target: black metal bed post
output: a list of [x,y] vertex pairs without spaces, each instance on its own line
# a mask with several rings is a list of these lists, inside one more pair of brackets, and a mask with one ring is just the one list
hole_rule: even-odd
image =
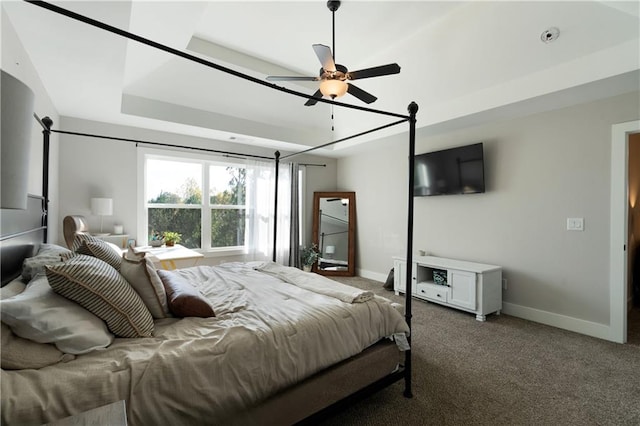
[[51,128],[53,121],[50,117],[46,116],[41,120],[41,124],[43,127],[43,163],[42,190],[43,202],[42,225],[44,229],[44,242],[48,243],[48,223],[49,201],[49,177],[50,149],[50,142]]
[[276,262],[277,246],[277,230],[278,208],[278,196],[279,176],[279,172],[280,152],[276,150],[275,154],[275,179],[274,214],[274,225],[273,247],[272,258],[273,262]]
[[[409,156],[408,154],[409,168],[408,201],[407,240],[406,269],[405,308],[405,319],[411,331],[411,325],[412,311],[411,307],[412,299],[412,286],[413,278],[412,269],[413,233],[414,199],[413,193],[414,179],[415,134],[416,124],[416,116],[418,109],[417,103],[411,102],[408,107],[410,117],[409,122],[410,126],[409,133]],[[405,352],[405,385],[404,396],[408,398],[412,398],[411,379],[411,348]],[[411,334],[408,337],[409,345],[411,342]]]

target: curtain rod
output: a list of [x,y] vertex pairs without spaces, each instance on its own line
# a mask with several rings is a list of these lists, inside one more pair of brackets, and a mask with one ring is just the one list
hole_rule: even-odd
[[286,159],[298,155],[306,153],[322,148],[333,145],[337,143],[342,142],[361,136],[380,130],[400,124],[405,122],[408,120],[404,119],[391,123],[350,136],[330,142],[317,146],[295,153],[283,156],[281,159]]
[[343,107],[384,115],[408,119],[410,117],[404,115],[360,106],[342,103],[327,99],[314,97],[314,96],[292,90],[245,74],[204,59],[151,40],[129,32],[85,16],[43,1],[25,0],[26,2],[65,16],[70,18],[107,31],[183,58],[255,83],[283,92],[297,96]]
[[165,143],[141,140],[108,136],[84,133],[67,131],[57,130],[51,129],[51,132],[55,133],[79,136],[113,140],[135,143],[141,143],[150,145],[177,148],[208,152],[231,156],[240,156],[250,158],[255,158],[271,160],[275,158],[265,156],[237,153],[226,151],[204,148],[194,147]]

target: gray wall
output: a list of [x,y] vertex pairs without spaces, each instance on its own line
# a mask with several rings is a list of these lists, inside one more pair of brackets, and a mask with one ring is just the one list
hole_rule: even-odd
[[[123,224],[125,232],[137,239],[137,158],[136,145],[132,143],[66,135],[60,135],[60,218],[73,214],[83,215],[89,220],[90,229],[97,229],[100,225],[100,218],[91,215],[89,202],[91,197],[107,197],[114,199],[113,216],[103,218],[105,231],[112,229],[115,222]],[[231,143],[143,129],[132,127],[120,126],[74,118],[63,117],[59,127],[64,130],[180,145],[203,147],[226,151],[268,156],[273,156],[273,150]],[[335,187],[336,177],[336,160],[318,156],[303,155],[294,157],[293,161],[304,163],[325,164],[327,167],[306,167],[305,217],[304,221],[307,234],[311,234],[311,210],[313,199],[313,192]],[[58,233],[58,241],[63,242],[62,229]],[[230,259],[221,257],[215,259],[212,263]]]
[[[537,311],[602,324],[609,323],[609,224],[611,124],[638,119],[640,107],[638,92],[591,103],[418,139],[415,153],[419,153],[484,141],[487,193],[479,194],[415,198],[414,231],[414,249],[423,249],[437,256],[501,265],[509,287],[503,293],[505,309]],[[358,249],[359,274],[382,280],[393,265],[392,256],[405,254],[407,195],[407,147],[406,134],[375,146],[364,154],[340,159],[338,163],[338,186],[357,191]],[[565,230],[568,217],[584,217],[585,230],[581,232]]]

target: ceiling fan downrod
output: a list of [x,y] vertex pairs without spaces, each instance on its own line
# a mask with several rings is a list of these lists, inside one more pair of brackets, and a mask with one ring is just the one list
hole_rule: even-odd
[[332,12],[332,50],[334,62],[335,62],[335,56],[336,58],[335,49],[335,13],[341,5],[341,1],[339,0],[328,0],[327,5],[328,9]]

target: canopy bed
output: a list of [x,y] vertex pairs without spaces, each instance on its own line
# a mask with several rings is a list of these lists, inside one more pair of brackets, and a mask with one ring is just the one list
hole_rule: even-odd
[[[410,334],[411,318],[411,271],[407,271],[405,307],[321,276],[268,262],[227,265],[219,268],[199,267],[157,273],[156,292],[166,291],[166,301],[142,319],[139,311],[132,314],[146,325],[122,332],[120,320],[105,321],[104,341],[96,346],[104,349],[74,353],[75,359],[54,363],[40,369],[2,370],[2,421],[6,424],[40,424],[125,399],[130,424],[169,424],[256,423],[285,424],[311,422],[355,400],[404,379],[404,396],[412,398]],[[35,291],[43,285],[37,281],[45,275],[58,293],[65,295],[64,266],[47,265],[45,274],[33,274],[28,282],[16,283],[16,278],[24,277],[27,261],[59,249],[47,243],[48,174],[49,137],[52,132],[138,143],[167,144],[53,129],[51,119],[42,118],[44,152],[42,197],[29,196],[27,212],[3,209],[1,245],[3,299],[12,299],[4,293]],[[28,2],[51,11],[197,63],[288,94],[311,99],[308,95],[263,81],[45,2]],[[414,157],[417,104],[410,103],[407,116],[315,97],[315,101],[400,119],[394,122],[355,135],[287,155],[274,154],[276,183],[280,161],[406,122],[409,123],[409,159]],[[87,275],[108,270],[109,259],[123,268],[144,267],[144,260],[101,258],[105,250],[86,255],[78,251],[64,254],[75,268],[85,267]],[[412,262],[413,208],[413,161],[409,161],[407,240],[407,263]],[[209,312],[209,318],[175,314],[184,298]],[[87,240],[77,243],[86,249],[99,243]],[[241,361],[237,366],[228,363],[233,357]],[[274,224],[274,262],[277,229]],[[112,279],[123,285],[116,272]],[[186,287],[197,291],[184,295]],[[238,153],[204,150],[229,155]]]

